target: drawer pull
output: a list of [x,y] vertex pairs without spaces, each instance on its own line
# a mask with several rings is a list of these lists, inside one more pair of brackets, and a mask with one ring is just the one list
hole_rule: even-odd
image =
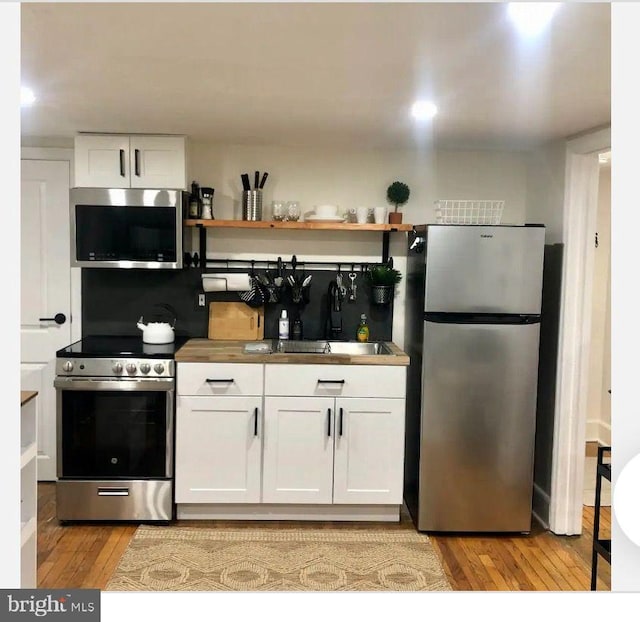
[[98,488],[97,491],[98,496],[129,496],[129,489],[125,487],[121,488],[117,488]]
[[344,379],[338,380],[322,379],[318,379],[317,382],[318,384],[323,383],[340,384],[344,384],[345,380]]
[[208,383],[233,383],[234,379],[233,378],[229,379],[219,379],[207,378],[205,381]]

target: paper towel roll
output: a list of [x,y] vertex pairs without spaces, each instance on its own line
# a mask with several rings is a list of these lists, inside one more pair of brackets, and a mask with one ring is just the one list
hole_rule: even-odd
[[246,291],[251,289],[251,283],[249,273],[217,273],[215,274],[202,274],[203,289],[205,292],[226,291]]

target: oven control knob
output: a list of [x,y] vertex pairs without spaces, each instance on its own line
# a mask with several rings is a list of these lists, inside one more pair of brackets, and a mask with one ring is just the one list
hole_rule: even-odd
[[142,363],[140,366],[140,369],[141,373],[146,374],[148,374],[151,369],[151,368],[150,364],[146,363]]
[[113,366],[112,368],[113,372],[118,374],[122,373],[123,369],[123,367],[122,363],[118,362],[116,362]]
[[72,361],[66,361],[63,365],[63,370],[66,372],[72,372],[74,368],[74,365]]
[[158,363],[154,365],[154,369],[157,374],[161,374],[163,373],[165,369],[164,364],[160,363]]
[[127,363],[126,366],[126,370],[129,374],[133,374],[135,373],[137,368],[135,364],[133,363]]

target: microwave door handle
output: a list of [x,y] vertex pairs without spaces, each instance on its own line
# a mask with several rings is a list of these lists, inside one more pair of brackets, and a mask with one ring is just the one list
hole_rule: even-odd
[[124,149],[120,149],[119,151],[120,155],[120,174],[123,178],[124,177],[126,176],[125,171],[125,153]]

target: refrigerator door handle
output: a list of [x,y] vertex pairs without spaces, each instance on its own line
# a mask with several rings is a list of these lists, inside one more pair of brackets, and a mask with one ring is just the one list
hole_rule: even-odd
[[456,324],[496,324],[501,325],[506,324],[519,325],[540,323],[541,319],[541,315],[526,314],[464,313],[424,312],[424,320],[435,323]]

